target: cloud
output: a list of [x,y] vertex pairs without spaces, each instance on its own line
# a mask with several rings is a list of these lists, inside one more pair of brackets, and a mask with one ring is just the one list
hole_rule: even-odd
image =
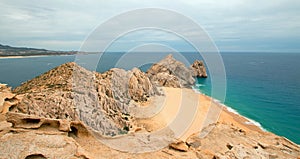
[[[284,51],[288,50],[293,51],[300,51],[298,43],[292,40],[300,40],[300,1],[296,0],[279,0],[273,1],[263,0],[259,2],[252,0],[231,0],[225,1],[213,0],[209,1],[181,0],[175,2],[170,0],[162,1],[158,0],[148,1],[129,0],[125,2],[113,0],[108,2],[103,0],[92,0],[84,2],[77,0],[66,0],[62,1],[56,0],[38,0],[26,1],[10,0],[10,1],[0,1],[0,43],[21,46],[28,46],[59,50],[77,50],[86,37],[100,24],[112,17],[121,13],[134,9],[146,7],[154,7],[170,9],[178,12],[190,17],[206,29],[221,51]],[[123,46],[127,45],[131,46],[137,38],[141,39],[145,42],[164,42],[168,41],[171,45],[181,45],[183,50],[186,47],[178,37],[155,31],[148,31],[136,33],[131,36],[122,39],[116,43]],[[185,31],[188,34],[193,35],[193,29],[183,24],[173,24]],[[156,17],[163,22],[167,22],[169,17]],[[116,28],[112,28],[111,32],[123,27],[116,24]],[[111,33],[102,33],[110,36]],[[130,19],[124,19],[123,23]]]

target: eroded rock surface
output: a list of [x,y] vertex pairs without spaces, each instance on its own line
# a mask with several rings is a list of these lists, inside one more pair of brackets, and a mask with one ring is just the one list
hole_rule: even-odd
[[215,127],[207,136],[202,139],[196,139],[194,136],[194,139],[201,141],[201,145],[197,149],[201,151],[203,158],[262,158],[297,158],[300,154],[300,147],[286,139],[275,135],[271,133],[265,132],[248,131],[246,132],[237,127],[219,123],[215,125],[211,125],[205,129],[209,129],[209,127]]
[[159,62],[151,66],[147,73],[150,79],[155,85],[169,87],[181,88],[184,87],[190,87],[194,84],[195,80],[192,73],[189,68],[186,67],[183,63],[178,61],[174,59],[172,55],[171,54],[169,55]]
[[16,105],[22,98],[22,96],[18,96],[15,94],[11,92],[11,88],[7,87],[5,84],[0,84],[0,113],[3,114],[7,113],[11,107],[16,106]]
[[130,71],[129,74],[129,92],[131,99],[132,99],[136,101],[147,101],[149,97],[154,95],[159,93],[156,87],[152,85],[151,81],[150,80],[146,74],[140,70],[136,68],[135,68]]
[[134,100],[138,102],[147,101],[148,98],[156,94],[157,90],[152,84],[146,74],[135,68],[130,71],[114,68],[102,74],[89,71],[81,67],[74,63],[66,63],[38,77],[23,84],[15,89],[14,92],[20,94],[24,94],[23,100],[12,111],[46,118],[59,119],[64,119],[72,121],[78,121],[80,120],[97,131],[104,133],[102,134],[112,136],[125,133],[133,127],[134,119],[130,114],[128,110],[128,107],[130,100]]
[[[0,158],[117,158],[192,158],[300,158],[300,146],[284,138],[271,133],[248,130],[246,131],[232,124],[224,123],[211,124],[202,131],[212,131],[206,136],[200,139],[199,134],[192,135],[185,141],[177,141],[160,150],[153,152],[134,154],[123,152],[113,149],[96,139],[89,130],[93,129],[105,135],[112,136],[128,132],[135,123],[134,117],[129,114],[128,103],[133,100],[137,103],[147,101],[151,97],[160,94],[156,86],[181,87],[189,87],[193,82],[193,75],[205,77],[203,71],[201,76],[199,71],[193,73],[181,63],[169,56],[160,62],[152,66],[146,74],[135,68],[129,71],[115,68],[101,74],[89,71],[73,63],[68,63],[58,67],[30,81],[15,89],[13,93],[4,85],[0,84]],[[202,64],[198,63],[196,69],[202,70]],[[137,132],[129,134],[134,138]],[[125,141],[119,144],[129,144]],[[160,138],[154,138],[159,142]],[[138,142],[150,142],[141,140]],[[149,129],[148,134],[152,133]]]
[[84,153],[84,152],[76,142],[74,139],[64,135],[42,134],[35,133],[34,131],[27,131],[29,132],[17,133],[8,133],[0,138],[0,158],[9,158],[13,159],[22,158],[48,158],[52,159],[57,158],[75,158],[73,159],[80,158],[88,158]]
[[203,61],[197,60],[191,65],[191,69],[194,77],[199,77],[206,78],[207,76],[207,74],[205,66]]

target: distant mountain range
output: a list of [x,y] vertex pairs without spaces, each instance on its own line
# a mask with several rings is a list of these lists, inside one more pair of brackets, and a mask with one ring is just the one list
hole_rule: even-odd
[[75,54],[78,52],[76,51],[57,51],[42,49],[33,48],[21,47],[14,47],[6,45],[4,45],[0,44],[0,56],[25,56],[42,55],[70,55]]

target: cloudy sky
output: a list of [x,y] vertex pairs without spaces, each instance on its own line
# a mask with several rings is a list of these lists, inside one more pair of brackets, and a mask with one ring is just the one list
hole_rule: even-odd
[[[172,10],[192,19],[200,25],[210,36],[220,51],[249,51],[278,52],[300,52],[300,0],[263,0],[259,1],[253,0],[180,0],[154,0],[150,1],[136,0],[117,1],[113,0],[91,0],[87,1],[75,0],[2,0],[0,4],[0,43],[15,46],[22,46],[42,48],[57,50],[79,50],[82,44],[88,36],[94,29],[115,16],[134,9],[149,8],[159,8]],[[177,46],[180,51],[188,51],[192,49],[178,36],[174,34],[156,30],[140,30],[123,36],[112,45],[110,49],[113,51],[120,51],[128,48],[132,48],[144,43],[161,43],[170,47]],[[162,21],[162,23],[168,23],[167,17],[157,16],[157,19]],[[119,25],[116,23],[116,27],[122,28],[127,23]],[[194,32],[190,29],[186,29],[187,32]],[[110,32],[114,32],[115,28],[112,28]],[[184,28],[188,27],[183,25]]]

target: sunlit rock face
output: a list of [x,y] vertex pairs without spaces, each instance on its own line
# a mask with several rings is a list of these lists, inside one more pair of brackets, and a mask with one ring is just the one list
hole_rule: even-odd
[[188,68],[181,62],[180,62],[173,58],[174,57],[170,54],[163,59],[157,63],[151,66],[147,73],[150,79],[155,85],[169,87],[181,88],[186,87],[190,87],[195,83],[195,79],[193,77],[192,71]]

